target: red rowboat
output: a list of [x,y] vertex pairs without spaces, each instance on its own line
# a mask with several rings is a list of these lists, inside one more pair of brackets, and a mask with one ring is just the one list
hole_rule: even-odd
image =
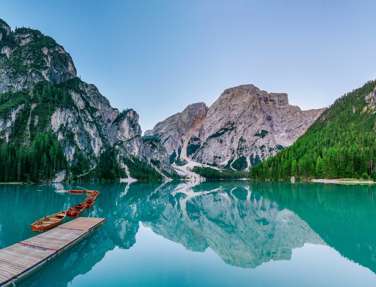
[[86,193],[91,196],[96,195],[96,196],[99,195],[99,192],[94,190],[87,190]]
[[90,199],[97,200],[95,199],[99,196],[99,192],[97,191],[89,191],[85,192],[87,193],[87,198],[92,198]]
[[93,201],[88,201],[90,202],[86,201],[83,203],[87,209],[92,207],[93,206],[95,202]]
[[67,216],[72,217],[77,217],[82,212],[86,209],[86,205],[83,203],[79,203],[81,204],[78,204],[68,209],[67,214]]
[[83,194],[87,191],[83,190],[69,190],[68,192],[72,194]]
[[95,199],[94,199],[90,197],[89,197],[82,203],[87,207],[85,208],[89,208],[93,206],[95,202]]
[[45,231],[57,226],[58,225],[63,221],[66,215],[66,213],[67,212],[64,211],[60,212],[50,215],[38,220],[31,224],[32,230],[32,231],[36,231],[41,232]]

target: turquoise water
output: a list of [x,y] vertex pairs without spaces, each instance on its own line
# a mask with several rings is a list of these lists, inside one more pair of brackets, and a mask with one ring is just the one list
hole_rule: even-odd
[[[84,185],[84,187],[97,189],[102,192],[94,208],[85,215],[105,217],[107,222],[92,235],[22,282],[19,286],[240,286],[284,287],[300,286],[376,286],[376,189],[369,187],[355,187],[320,185],[256,184],[230,183],[206,183],[192,187],[186,184],[167,184],[162,186],[147,184],[132,184]],[[32,236],[29,225],[35,218],[64,209],[82,198],[58,191],[71,186],[24,186],[9,185],[0,187],[0,248]]]

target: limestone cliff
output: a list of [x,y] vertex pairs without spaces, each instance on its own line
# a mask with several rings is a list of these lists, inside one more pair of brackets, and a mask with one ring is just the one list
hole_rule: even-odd
[[[225,90],[222,94],[207,110],[203,108],[204,104],[197,104],[189,106],[183,113],[179,113],[156,125],[149,135],[156,135],[162,138],[167,151],[172,159],[178,158],[182,159],[185,155],[190,159],[200,163],[221,167],[226,167],[238,170],[246,169],[290,145],[307,130],[310,125],[320,116],[324,109],[302,111],[299,107],[289,105],[287,93],[269,93],[251,85],[243,85]],[[181,125],[181,121],[194,124]]]

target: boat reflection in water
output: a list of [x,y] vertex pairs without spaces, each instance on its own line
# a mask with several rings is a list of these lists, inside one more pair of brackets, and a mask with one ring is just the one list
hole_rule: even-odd
[[[175,286],[177,280],[172,274],[182,280],[177,266],[188,266],[190,276],[202,276],[196,262],[207,262],[201,257],[196,261],[196,253],[209,258],[212,270],[222,270],[229,273],[236,272],[240,284],[243,279],[254,279],[256,286],[300,286],[288,279],[276,282],[270,279],[268,284],[263,285],[263,276],[279,276],[278,270],[289,272],[294,271],[287,265],[272,265],[282,261],[294,263],[294,269],[305,274],[304,267],[298,259],[294,262],[294,250],[323,250],[344,266],[354,269],[354,274],[365,277],[364,287],[375,279],[376,265],[376,205],[374,198],[374,190],[368,187],[345,187],[317,185],[262,184],[230,183],[205,183],[194,186],[186,184],[167,184],[160,186],[147,184],[117,185],[89,185],[85,188],[101,190],[101,196],[88,215],[107,218],[106,224],[89,238],[67,252],[24,282],[25,286],[43,286],[52,280],[56,286],[92,286],[93,282],[108,280],[108,286],[118,286],[121,277],[131,286],[146,286],[152,282],[157,286]],[[154,277],[145,281],[141,281],[142,274],[127,274],[126,279],[112,272],[117,268],[126,272],[138,265],[143,266],[145,272]],[[176,248],[183,246],[186,252],[183,258],[168,252],[167,245]],[[58,197],[56,203],[52,197],[46,203],[61,207],[71,203],[61,199],[61,195],[54,194]],[[162,262],[160,266],[148,269],[151,253],[160,252],[153,262]],[[233,281],[226,282],[223,274],[218,274],[218,286],[232,286]],[[158,276],[156,272],[162,268],[169,269],[171,277]],[[329,286],[341,286],[335,277],[328,281]],[[0,240],[6,236],[7,226],[3,225],[0,231]],[[186,287],[201,282],[185,278]],[[197,279],[204,283],[214,283],[204,276]],[[268,272],[268,266],[273,267],[277,273]],[[311,282],[315,286],[313,279],[305,278],[306,282]],[[183,265],[184,259],[194,264]],[[153,238],[146,244],[144,238]],[[27,192],[19,188],[15,192]],[[3,205],[0,191],[0,207]],[[187,260],[187,252],[193,257]],[[18,203],[23,204],[21,198]]]

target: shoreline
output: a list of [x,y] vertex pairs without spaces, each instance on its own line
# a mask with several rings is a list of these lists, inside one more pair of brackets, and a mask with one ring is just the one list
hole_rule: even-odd
[[29,183],[23,182],[0,182],[0,185],[24,185]]
[[372,185],[376,184],[376,182],[371,180],[353,179],[312,179],[311,182],[314,183],[330,184],[349,185]]

